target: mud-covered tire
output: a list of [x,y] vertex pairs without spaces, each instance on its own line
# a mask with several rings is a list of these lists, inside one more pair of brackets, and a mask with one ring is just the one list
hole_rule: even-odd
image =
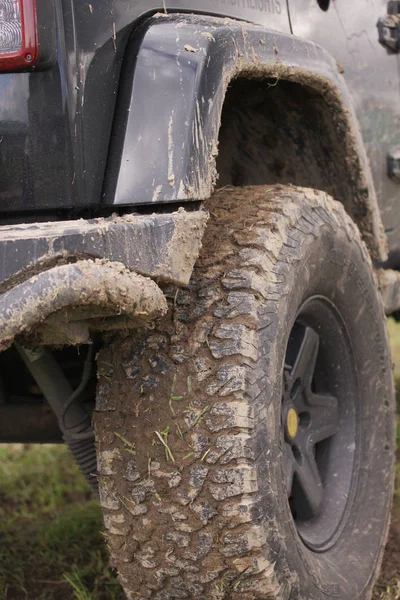
[[[323,193],[288,186],[221,189],[205,204],[211,215],[201,255],[188,290],[169,290],[170,311],[154,330],[116,337],[104,347],[98,359],[99,387],[94,421],[97,437],[100,498],[112,560],[128,598],[270,599],[313,600],[332,597],[350,600],[369,598],[378,571],[388,527],[394,464],[394,395],[385,320],[370,260],[358,231],[340,204]],[[338,307],[354,361],[352,375],[357,383],[354,408],[357,430],[351,474],[352,486],[335,540],[318,552],[302,541],[289,506],[282,465],[282,411],[283,373],[288,339],[300,307],[308,297],[321,297]]]

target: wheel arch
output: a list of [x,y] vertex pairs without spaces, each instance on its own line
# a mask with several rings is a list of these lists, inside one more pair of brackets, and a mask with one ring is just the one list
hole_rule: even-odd
[[[348,90],[337,63],[323,48],[311,42],[242,22],[213,17],[175,14],[154,16],[143,25],[146,30],[133,36],[126,55],[114,122],[103,194],[104,203],[115,205],[141,205],[202,200],[209,197],[216,185],[243,185],[280,183],[314,187],[328,192],[341,201],[359,228],[373,258],[381,261],[387,257],[386,242],[367,156]],[[276,139],[275,149],[270,148],[272,136]]]

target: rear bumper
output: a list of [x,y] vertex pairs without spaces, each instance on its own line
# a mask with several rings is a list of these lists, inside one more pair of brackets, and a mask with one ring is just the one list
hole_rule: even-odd
[[172,282],[179,285],[187,284],[201,247],[201,242],[208,215],[201,211],[187,212],[181,209],[175,213],[145,216],[130,215],[123,217],[0,227],[0,350],[7,348],[18,335],[35,336],[35,343],[71,344],[88,343],[92,330],[132,326],[162,314],[166,308],[165,299],[157,282]]
[[79,259],[103,259],[120,262],[129,269],[143,275],[184,285],[188,283],[194,263],[198,254],[207,218],[206,212],[201,211],[187,212],[181,209],[174,213],[166,214],[140,215],[83,220],[27,224],[0,227],[0,292],[4,291],[27,278],[30,273],[38,273],[52,266],[63,264]]

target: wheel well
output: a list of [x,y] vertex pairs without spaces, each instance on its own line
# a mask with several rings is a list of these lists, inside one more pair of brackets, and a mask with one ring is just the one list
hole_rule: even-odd
[[358,224],[363,234],[361,221],[365,216],[365,209],[355,203],[354,184],[355,174],[350,172],[352,160],[345,145],[343,132],[334,109],[322,95],[311,88],[299,83],[276,79],[248,79],[241,77],[233,82],[228,89],[223,107],[219,137],[219,150],[217,159],[218,187],[229,185],[240,186],[268,184],[292,184],[296,186],[310,187],[327,192],[342,203],[348,213]]

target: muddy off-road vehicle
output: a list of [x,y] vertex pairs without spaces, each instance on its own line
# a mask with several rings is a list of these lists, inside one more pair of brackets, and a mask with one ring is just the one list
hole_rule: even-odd
[[137,0],[0,0],[0,442],[66,442],[102,506],[111,560],[128,598],[280,600],[370,599],[386,540],[393,486],[395,413],[392,369],[384,316],[400,310],[400,97],[399,92],[400,2],[377,0],[212,0],[153,3]]

